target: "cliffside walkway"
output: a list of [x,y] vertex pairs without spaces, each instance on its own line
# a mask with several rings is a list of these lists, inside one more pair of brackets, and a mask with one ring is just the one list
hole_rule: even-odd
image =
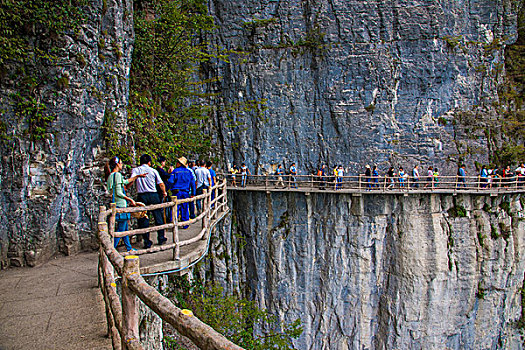
[[87,253],[69,257],[59,257],[35,268],[14,268],[0,271],[0,350],[69,349],[111,349],[111,341],[107,336],[103,299],[97,284],[97,263],[98,257],[96,253]]
[[383,176],[377,177],[367,177],[363,175],[338,177],[330,176],[321,177],[312,175],[284,175],[280,176],[276,175],[233,175],[220,174],[228,178],[228,190],[245,191],[290,192],[320,192],[345,193],[358,195],[365,194],[400,194],[437,193],[446,194],[475,193],[495,196],[504,193],[525,193],[525,177],[517,176],[489,181],[478,176],[468,176],[464,177],[454,176],[442,176],[437,179],[433,178],[423,177],[416,179],[409,177],[402,181],[397,177],[391,178]]
[[[139,299],[165,321],[171,325],[182,335],[188,338],[201,349],[243,350],[233,343],[194,316],[191,310],[181,310],[146,282],[143,276],[168,273],[182,273],[205,256],[207,252],[213,228],[228,213],[226,181],[222,181],[204,194],[183,200],[175,199],[171,202],[143,207],[117,208],[113,205],[110,209],[100,208],[98,227],[98,235],[100,246],[98,274],[105,307],[108,330],[114,349],[144,349],[140,343],[138,304]],[[166,209],[171,208],[171,220],[166,224],[145,229],[137,229],[124,232],[115,232],[115,214],[125,212],[136,213],[146,210]],[[113,247],[113,238],[140,234],[159,230],[164,228],[169,241],[164,244],[136,251],[131,255],[127,253],[121,253]],[[183,222],[178,222],[177,211],[178,205],[198,201],[202,201],[202,212],[194,219]],[[189,224],[190,228],[183,230]]]

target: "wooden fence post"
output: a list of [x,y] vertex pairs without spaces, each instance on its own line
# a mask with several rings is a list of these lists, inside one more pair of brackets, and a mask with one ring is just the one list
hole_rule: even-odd
[[129,255],[124,258],[124,264],[122,276],[122,320],[123,318],[122,327],[122,349],[128,349],[130,343],[135,343],[140,340],[138,326],[139,315],[138,310],[138,301],[136,296],[128,286],[128,277],[135,274],[140,274],[139,265],[139,257],[135,255]]
[[207,189],[203,189],[203,194],[205,194],[205,196],[202,200],[202,207],[205,214],[202,219],[202,229],[203,229],[208,226],[209,214],[208,191]]
[[228,210],[227,203],[227,183],[223,183],[223,196],[222,200],[224,204],[223,211],[227,211]]
[[110,208],[112,212],[109,218],[108,228],[109,232],[110,235],[113,240],[114,236],[115,229],[116,215],[116,203],[111,203],[110,206]]
[[172,223],[174,224],[173,231],[173,242],[175,245],[173,252],[173,260],[179,260],[180,258],[179,232],[178,227],[178,201],[175,197],[175,203],[172,209]]

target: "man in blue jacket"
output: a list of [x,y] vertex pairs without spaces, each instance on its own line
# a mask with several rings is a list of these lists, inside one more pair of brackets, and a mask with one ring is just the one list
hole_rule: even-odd
[[[195,193],[195,181],[192,172],[186,167],[187,163],[187,159],[185,157],[177,158],[177,164],[175,169],[171,173],[166,185],[178,199],[184,199],[194,197],[190,194]],[[189,203],[178,204],[178,213],[182,222],[189,220]],[[182,227],[183,230],[190,226],[188,225]]]

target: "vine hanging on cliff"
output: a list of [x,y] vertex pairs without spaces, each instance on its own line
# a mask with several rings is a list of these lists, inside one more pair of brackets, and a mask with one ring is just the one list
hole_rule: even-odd
[[[56,65],[61,45],[59,43],[62,36],[66,33],[75,33],[86,20],[86,16],[82,8],[88,4],[87,0],[2,0],[0,4],[0,84],[7,90],[16,90],[9,97],[12,101],[2,101],[11,105],[16,119],[2,122],[10,124],[4,127],[16,131],[21,130],[29,135],[29,139],[36,140],[44,138],[47,133],[47,129],[55,117],[47,112],[46,106],[41,95],[42,86],[51,83],[48,68]],[[64,76],[54,82],[57,90],[66,89],[69,81]]]

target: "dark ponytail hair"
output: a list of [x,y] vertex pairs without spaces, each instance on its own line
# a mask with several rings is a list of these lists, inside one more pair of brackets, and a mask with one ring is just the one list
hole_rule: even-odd
[[113,171],[116,167],[120,161],[120,159],[116,156],[112,158],[105,164],[104,170],[105,176],[105,177],[106,182],[109,176]]

